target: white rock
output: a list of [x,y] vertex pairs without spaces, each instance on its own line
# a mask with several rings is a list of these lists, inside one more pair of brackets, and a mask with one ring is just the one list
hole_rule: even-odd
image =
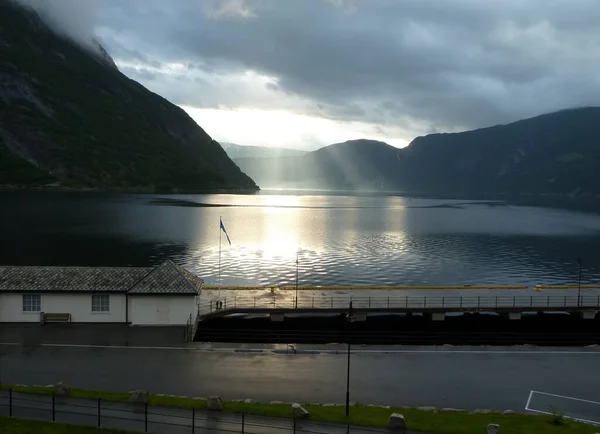
[[388,426],[389,430],[396,431],[402,431],[406,430],[406,423],[403,415],[398,413],[392,413],[389,418]]
[[500,430],[500,428],[498,424],[488,424],[487,429],[487,434],[499,434]]
[[147,404],[148,402],[149,394],[147,391],[143,390],[135,390],[131,395],[129,399],[129,403],[130,402],[141,404]]
[[487,414],[492,413],[492,410],[490,409],[477,409],[473,411],[473,414]]
[[321,406],[326,407],[332,407],[340,405],[341,404],[328,403],[326,403]]
[[55,394],[58,396],[68,396],[70,392],[70,391],[69,387],[65,386],[62,381],[55,385]]
[[220,396],[210,396],[207,401],[207,406],[208,410],[215,411],[222,411],[223,409],[223,402]]
[[308,418],[310,413],[299,404],[297,403],[293,403],[292,406],[292,415],[293,417],[298,419],[303,418]]
[[417,410],[426,411],[435,411],[439,410],[435,407],[431,406],[420,406],[422,407],[417,407]]
[[247,404],[250,404],[257,403],[257,401],[249,398],[243,401]]

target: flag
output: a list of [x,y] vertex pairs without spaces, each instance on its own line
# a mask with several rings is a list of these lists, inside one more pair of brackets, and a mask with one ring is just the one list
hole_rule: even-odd
[[231,242],[227,232],[222,221],[222,219],[220,219],[220,228],[225,234],[229,243],[230,246],[231,244]]

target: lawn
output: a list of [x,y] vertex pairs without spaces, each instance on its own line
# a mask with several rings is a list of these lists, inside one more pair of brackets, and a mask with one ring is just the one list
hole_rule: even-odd
[[[598,427],[573,421],[565,420],[563,425],[553,425],[551,416],[515,414],[504,415],[496,413],[488,414],[475,414],[464,412],[438,411],[425,411],[412,408],[391,408],[373,407],[358,404],[350,408],[350,418],[345,417],[345,406],[324,406],[307,404],[303,406],[310,412],[310,420],[374,427],[386,427],[390,413],[396,412],[404,415],[409,429],[434,434],[476,434],[484,432],[489,423],[496,423],[500,425],[501,431],[513,434],[557,434],[561,433],[576,434],[593,434],[598,431]],[[250,403],[226,401],[224,405],[224,411],[238,413],[287,418],[291,417],[291,406],[287,404]],[[151,394],[149,400],[150,405],[184,408],[206,409],[206,400],[175,396]],[[130,393],[124,392],[112,392],[71,388],[70,396],[84,398],[123,402],[128,400]],[[1,385],[3,390],[11,387],[15,391],[51,395],[54,391],[54,387],[14,385],[16,386]],[[18,434],[32,432],[33,431],[14,431],[9,431]],[[45,433],[51,433],[59,431],[35,431]]]
[[33,420],[13,419],[6,417],[0,416],[0,433],[13,434],[96,434],[100,433],[105,434],[132,434],[131,432],[111,429],[100,429],[92,427],[59,423],[45,422]]

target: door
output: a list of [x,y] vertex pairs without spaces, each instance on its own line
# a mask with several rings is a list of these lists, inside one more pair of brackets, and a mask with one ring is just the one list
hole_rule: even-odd
[[156,324],[163,325],[170,325],[170,297],[161,297],[157,299],[156,306]]

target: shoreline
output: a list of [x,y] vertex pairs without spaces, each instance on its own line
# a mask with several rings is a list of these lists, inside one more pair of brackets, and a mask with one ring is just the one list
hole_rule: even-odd
[[490,206],[512,205],[562,209],[598,213],[600,212],[600,195],[573,196],[567,195],[539,194],[508,194],[492,193],[488,194],[472,193],[458,193],[454,194],[440,193],[424,193],[393,191],[330,190],[299,190],[289,189],[281,190],[254,188],[183,189],[164,190],[141,186],[137,187],[106,188],[94,187],[69,187],[53,185],[43,186],[32,186],[0,185],[0,192],[47,193],[76,193],[107,194],[158,194],[169,195],[192,194],[228,194],[251,195],[262,192],[286,195],[299,195],[357,196],[400,197],[410,199],[454,200],[475,201],[489,201]]
[[255,194],[261,191],[260,188],[254,189],[249,189],[235,188],[229,189],[225,188],[221,189],[191,190],[167,190],[153,189],[141,187],[121,188],[110,188],[82,187],[78,188],[54,186],[49,187],[45,186],[35,187],[0,186],[0,192],[25,192],[70,193],[121,194],[163,194],[167,195],[186,194],[235,194],[246,195]]

